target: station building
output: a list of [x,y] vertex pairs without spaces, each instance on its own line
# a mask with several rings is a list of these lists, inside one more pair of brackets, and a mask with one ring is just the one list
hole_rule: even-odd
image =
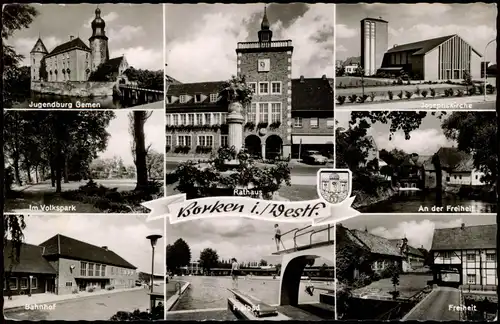
[[[246,109],[243,135],[245,147],[251,155],[265,159],[298,157],[300,151],[311,149],[322,151],[325,155],[333,153],[333,107],[334,101],[333,80],[325,75],[321,77],[292,79],[292,59],[293,51],[292,40],[273,40],[267,15],[264,13],[257,41],[237,43],[237,74],[246,78],[246,82],[254,92],[252,102]],[[169,83],[166,95],[166,136],[167,156],[183,155],[194,156],[203,156],[215,151],[220,147],[228,145],[228,131],[226,122],[227,106],[218,102],[218,95],[225,85],[225,81],[213,81],[194,83]]]

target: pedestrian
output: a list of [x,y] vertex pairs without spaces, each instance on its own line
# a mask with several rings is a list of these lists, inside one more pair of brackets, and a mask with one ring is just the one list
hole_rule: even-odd
[[231,274],[232,280],[232,285],[233,289],[238,289],[238,276],[240,273],[239,265],[236,259],[237,258],[232,258]]
[[275,224],[274,229],[275,227],[275,235],[273,239],[275,240],[277,250],[279,253],[280,247],[280,242],[283,247],[284,251],[285,249],[285,247],[281,239],[281,231],[278,224]]

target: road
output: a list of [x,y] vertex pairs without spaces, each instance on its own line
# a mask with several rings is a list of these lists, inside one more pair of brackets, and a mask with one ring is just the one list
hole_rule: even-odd
[[108,320],[119,311],[126,311],[130,312],[139,309],[143,311],[149,308],[149,297],[146,289],[123,292],[95,296],[58,302],[57,301],[54,310],[27,310],[23,309],[11,311],[7,310],[3,312],[7,319],[30,321],[53,320],[61,320],[74,321],[83,320],[87,321]]
[[460,293],[458,289],[447,287],[439,287],[435,289],[416,306],[403,320],[428,321],[452,321],[450,320],[459,321],[460,319],[460,313],[450,308],[450,306],[460,306]]

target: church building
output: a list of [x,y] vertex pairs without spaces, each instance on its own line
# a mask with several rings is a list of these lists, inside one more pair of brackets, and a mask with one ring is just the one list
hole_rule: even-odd
[[111,59],[109,57],[108,38],[105,32],[105,22],[101,17],[101,11],[98,7],[95,11],[95,17],[91,24],[92,31],[92,35],[89,39],[89,46],[79,37],[70,36],[68,41],[55,47],[52,51],[48,51],[41,38],[39,37],[30,53],[31,71],[31,81],[38,81],[61,82],[70,81],[88,81],[90,74],[100,68],[104,68],[108,71],[121,83],[126,83],[126,77],[122,74],[129,66],[124,56]]

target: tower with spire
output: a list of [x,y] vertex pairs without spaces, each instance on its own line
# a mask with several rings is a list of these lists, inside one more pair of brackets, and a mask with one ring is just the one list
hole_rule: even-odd
[[32,81],[40,81],[40,69],[44,58],[48,53],[48,52],[44,44],[39,35],[39,37],[35,44],[33,48],[30,52],[31,78]]
[[101,17],[101,10],[97,7],[95,11],[95,17],[91,24],[92,31],[92,35],[89,39],[89,43],[91,52],[91,56],[92,60],[91,65],[91,70],[94,71],[103,63],[108,62],[109,58],[108,38],[105,33],[105,21]]
[[245,142],[250,141],[261,148],[261,158],[272,158],[276,154],[283,157],[288,157],[291,153],[291,100],[292,82],[291,76],[293,47],[291,40],[274,40],[266,6],[264,8],[262,19],[256,40],[248,42],[239,42],[236,49],[237,57],[237,74],[245,77],[245,81],[254,91],[251,106],[247,110],[247,123],[253,123],[257,127],[244,129]]

